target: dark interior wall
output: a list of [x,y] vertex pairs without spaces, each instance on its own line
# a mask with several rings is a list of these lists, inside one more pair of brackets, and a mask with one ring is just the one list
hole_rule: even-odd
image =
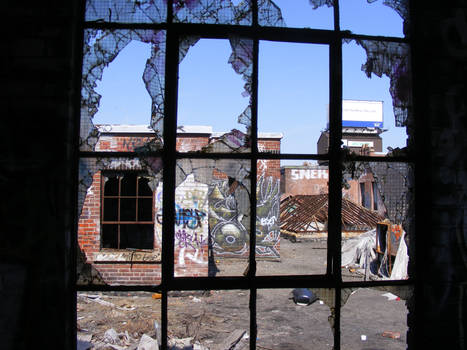
[[[73,194],[73,126],[77,117],[73,112],[73,51],[76,41],[73,28],[81,1],[10,1],[0,4],[4,28],[4,50],[0,50],[2,83],[1,105],[2,109],[1,127],[0,190],[2,201],[0,206],[2,222],[0,240],[0,349],[72,348],[75,341],[73,334],[74,307],[70,273]],[[417,156],[427,164],[416,174],[417,192],[422,204],[417,210],[422,219],[417,222],[418,239],[412,247],[416,249],[417,296],[410,321],[411,329],[409,340],[412,349],[465,349],[464,333],[467,329],[467,257],[466,204],[467,178],[466,172],[467,136],[466,84],[467,78],[467,11],[465,1],[452,1],[449,9],[441,2],[414,1],[412,6],[415,32],[413,66],[415,81],[415,111],[419,125]]]
[[9,1],[1,1],[2,24],[3,32],[0,69],[2,77],[0,159],[1,226],[0,243],[0,349],[72,348],[76,341],[73,336],[72,320],[74,316],[70,278],[71,217],[73,205],[73,179],[70,153],[73,148],[72,127],[75,119],[72,113],[73,27],[76,1]]
[[467,341],[464,337],[467,330],[467,228],[466,196],[467,192],[467,97],[466,93],[467,71],[467,1],[413,1],[413,7],[415,31],[413,66],[415,85],[415,113],[421,128],[415,137],[419,145],[417,156],[426,163],[417,173],[421,186],[415,191],[422,204],[419,208],[418,239],[416,243],[418,264],[416,272],[418,293],[415,322],[418,349],[436,348],[463,349],[467,348]]

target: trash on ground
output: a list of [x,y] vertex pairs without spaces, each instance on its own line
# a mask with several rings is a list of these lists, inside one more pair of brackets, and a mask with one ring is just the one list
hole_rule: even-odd
[[137,350],[159,350],[159,346],[157,341],[146,334],[143,334],[140,340],[138,345]]
[[400,339],[401,335],[400,332],[386,331],[385,330],[382,334],[383,338],[384,337],[395,339]]
[[393,294],[388,292],[389,293],[382,294],[382,296],[387,297],[388,301],[392,301],[395,300],[399,301],[400,299],[401,298]]
[[306,288],[297,288],[293,290],[293,298],[294,302],[298,305],[310,305],[316,301],[318,300],[318,298],[313,292]]

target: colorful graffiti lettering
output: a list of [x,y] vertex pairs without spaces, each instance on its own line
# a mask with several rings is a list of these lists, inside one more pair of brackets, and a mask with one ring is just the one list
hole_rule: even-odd
[[[181,208],[177,205],[176,206],[175,222],[176,226],[182,226],[183,228],[196,229],[202,227],[202,222],[204,217],[206,217],[206,213],[197,209]],[[162,224],[162,214],[161,212],[156,215],[156,219],[159,224]]]
[[175,222],[177,226],[183,226],[183,228],[187,228],[194,229],[202,227],[202,221],[206,214],[206,213],[197,209],[181,208],[176,204],[176,213]]

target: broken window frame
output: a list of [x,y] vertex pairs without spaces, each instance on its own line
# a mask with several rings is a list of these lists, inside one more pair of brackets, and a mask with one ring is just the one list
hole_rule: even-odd
[[[121,247],[121,225],[146,225],[152,228],[154,227],[154,195],[151,190],[151,196],[139,195],[139,185],[144,174],[136,171],[102,171],[101,182],[101,249],[126,249]],[[121,213],[121,202],[126,199],[134,199],[136,203],[135,208],[135,220],[122,220]],[[117,225],[117,245],[114,247],[104,247],[107,245],[104,241],[104,225]],[[105,199],[115,199],[117,202],[117,216],[116,220],[106,220],[106,212]],[[136,175],[135,194],[133,195],[123,195],[123,186],[130,185],[122,182],[124,177],[132,174]],[[151,220],[139,220],[139,205],[143,202],[138,199],[151,199],[151,203],[149,207],[151,214]],[[111,177],[118,178],[118,191],[116,195],[110,195],[106,194],[106,179]],[[134,249],[153,249],[154,241],[154,235],[152,235],[152,244],[150,248],[146,247],[128,247]]]
[[[335,307],[331,311],[334,339],[334,349],[341,349],[340,318],[343,291],[351,288],[405,286],[413,286],[413,275],[406,280],[398,280],[343,282],[341,274],[341,233],[342,183],[343,163],[351,161],[416,163],[410,152],[390,157],[359,156],[346,154],[341,147],[342,131],[342,46],[344,40],[372,40],[384,42],[410,44],[409,38],[387,37],[353,34],[347,31],[341,31],[339,23],[339,0],[334,0],[334,30],[321,30],[305,28],[263,27],[258,24],[258,1],[251,0],[252,25],[203,24],[197,23],[174,23],[173,18],[173,0],[167,0],[167,19],[165,23],[119,23],[95,21],[86,23],[83,16],[82,29],[141,29],[164,30],[166,34],[165,89],[163,132],[164,146],[159,150],[148,150],[145,155],[151,157],[162,157],[164,166],[163,173],[163,218],[162,283],[156,286],[126,285],[115,286],[103,285],[79,285],[76,290],[148,291],[162,293],[162,338],[162,349],[167,349],[168,292],[175,290],[214,290],[245,289],[250,291],[250,349],[256,349],[256,301],[258,289],[275,288],[332,288],[335,292]],[[256,276],[255,239],[250,240],[248,273],[244,276],[234,277],[174,277],[174,243],[176,168],[177,160],[190,159],[243,159],[251,161],[251,189],[257,188],[257,160],[262,159],[318,160],[329,162],[329,213],[326,275]],[[210,39],[227,39],[232,36],[253,40],[253,64],[251,88],[251,151],[243,153],[181,153],[176,151],[177,125],[177,88],[180,37],[194,36]],[[258,50],[260,40],[296,43],[325,44],[329,46],[329,124],[330,136],[328,153],[323,155],[313,154],[289,154],[259,153],[258,148],[258,114]],[[82,158],[95,158],[108,159],[118,157],[137,157],[142,155],[135,152],[99,152],[77,151],[77,162]],[[256,191],[252,191],[250,202],[251,217],[250,230],[256,232]],[[81,45],[77,55],[81,57]],[[413,139],[408,142],[413,147]],[[74,241],[77,248],[76,235]],[[82,13],[85,5],[83,0]]]

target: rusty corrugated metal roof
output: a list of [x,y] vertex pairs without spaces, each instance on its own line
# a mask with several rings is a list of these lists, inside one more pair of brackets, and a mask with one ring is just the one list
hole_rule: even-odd
[[[304,195],[290,196],[281,201],[280,212],[281,229],[291,232],[312,232],[327,231],[328,213],[328,194],[321,194],[319,195]],[[359,231],[368,230],[376,227],[376,223],[385,219],[379,214],[353,202],[343,198],[342,201],[342,230],[349,231]]]

